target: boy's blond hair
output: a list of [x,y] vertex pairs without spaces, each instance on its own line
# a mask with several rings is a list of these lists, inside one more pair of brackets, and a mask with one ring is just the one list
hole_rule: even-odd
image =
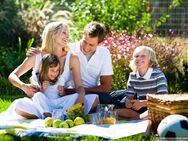
[[[151,47],[145,46],[140,46],[136,47],[134,51],[132,56],[133,56],[134,59],[134,56],[136,53],[144,51],[146,53],[147,53],[148,56],[150,60],[150,67],[155,68],[159,67],[158,66],[158,63],[155,52]],[[132,70],[135,71],[136,71],[136,67],[134,63],[134,60],[131,60],[129,65]]]

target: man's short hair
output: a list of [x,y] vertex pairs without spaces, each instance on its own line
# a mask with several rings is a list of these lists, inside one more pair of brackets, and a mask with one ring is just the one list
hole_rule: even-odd
[[103,41],[106,34],[106,30],[105,26],[101,23],[94,21],[92,22],[87,25],[86,26],[84,30],[84,33],[88,34],[90,37],[98,37],[98,43],[102,42]]

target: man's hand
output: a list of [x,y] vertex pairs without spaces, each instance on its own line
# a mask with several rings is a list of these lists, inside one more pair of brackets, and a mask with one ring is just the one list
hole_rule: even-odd
[[39,91],[39,87],[36,85],[28,84],[24,84],[21,89],[28,95],[26,96],[33,97],[34,94]]
[[132,108],[133,105],[130,99],[126,98],[125,105],[126,108]]
[[76,93],[76,90],[74,89],[64,89],[66,95],[67,95],[71,94]]
[[39,48],[31,48],[27,51],[26,56],[29,57],[30,57],[40,53],[41,52]]

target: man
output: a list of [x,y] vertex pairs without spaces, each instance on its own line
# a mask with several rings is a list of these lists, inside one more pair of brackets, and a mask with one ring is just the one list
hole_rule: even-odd
[[[105,36],[106,32],[105,26],[103,24],[96,22],[91,22],[85,27],[82,39],[78,42],[70,44],[70,46],[71,50],[77,54],[79,58],[80,62],[80,66],[81,76],[85,90],[86,94],[98,94],[99,96],[100,103],[105,104],[112,103],[112,98],[109,93],[111,92],[111,88],[112,78],[113,73],[111,55],[108,49],[104,47],[99,46],[99,43],[102,42]],[[65,93],[68,94],[75,93],[74,84],[72,80],[72,76],[71,78],[70,76],[69,81],[66,82],[65,87],[68,89],[65,89]]]

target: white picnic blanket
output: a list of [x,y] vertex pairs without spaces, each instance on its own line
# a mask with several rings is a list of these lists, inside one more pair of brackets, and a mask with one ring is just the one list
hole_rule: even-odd
[[112,125],[102,124],[103,125],[85,124],[81,125],[70,128],[55,128],[51,127],[47,128],[44,127],[44,120],[39,119],[37,120],[28,120],[16,121],[12,121],[0,123],[0,131],[5,129],[8,128],[20,128],[24,130],[30,130],[38,132],[42,132],[49,133],[52,135],[57,135],[71,133],[76,134],[80,136],[84,135],[88,135],[97,136],[110,139],[116,139],[129,136],[147,132],[148,124],[148,120],[141,120],[123,121],[123,122]]

